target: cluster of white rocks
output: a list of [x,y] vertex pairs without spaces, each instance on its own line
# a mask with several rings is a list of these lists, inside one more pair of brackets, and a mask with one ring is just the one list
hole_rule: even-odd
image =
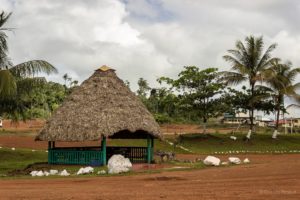
[[43,170],[37,171],[33,171],[29,174],[34,177],[35,176],[39,176],[39,177],[43,176],[56,175],[66,176],[71,175],[65,170],[64,170],[59,173],[58,170],[52,170],[52,168],[49,172],[47,171],[41,171]]
[[[229,156],[228,161],[226,161],[220,162],[222,161],[218,158],[214,156],[207,156],[203,161],[204,164],[206,165],[215,166],[219,166],[220,164],[223,165],[228,165],[229,163],[234,164],[241,164],[243,162],[240,159],[241,158],[235,157],[230,157]],[[243,161],[244,164],[250,163],[250,160],[247,158],[246,157]]]
[[[131,170],[132,166],[132,164],[128,158],[126,158],[121,155],[113,155],[109,160],[107,165],[109,174],[117,174],[127,172]],[[52,168],[49,172],[40,170],[41,171],[31,171],[30,175],[34,177],[36,176],[40,177],[43,176],[55,175],[62,176],[70,176],[71,174],[65,169],[60,172],[57,170],[53,170]],[[87,174],[94,173],[94,168],[90,166],[86,167],[83,167],[79,169],[75,175],[82,175]],[[100,175],[107,174],[107,171],[103,170],[101,170],[96,173]]]

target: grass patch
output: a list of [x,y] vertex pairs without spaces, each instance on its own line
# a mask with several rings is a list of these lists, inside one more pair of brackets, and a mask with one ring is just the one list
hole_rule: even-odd
[[268,153],[277,153],[283,152],[288,153],[295,150],[300,152],[300,135],[280,135],[277,140],[271,139],[271,135],[267,134],[259,134],[253,135],[251,141],[247,142],[243,141],[245,134],[234,134],[238,138],[235,141],[229,138],[231,136],[224,134],[210,134],[206,135],[200,134],[189,134],[182,137],[181,145],[191,150],[195,153],[204,154],[219,152],[237,152]]
[[0,176],[4,176],[9,172],[16,169],[22,169],[26,167],[30,164],[38,162],[47,162],[47,153],[44,151],[38,151],[32,152],[31,150],[17,149],[14,152],[10,149],[6,148],[2,148],[1,150],[0,148],[0,161],[1,159],[0,166]]

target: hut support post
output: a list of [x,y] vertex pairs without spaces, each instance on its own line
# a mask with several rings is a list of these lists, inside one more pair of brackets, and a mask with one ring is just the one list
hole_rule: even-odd
[[154,139],[155,138],[151,137],[151,161],[153,161],[153,157],[154,145]]
[[102,153],[102,157],[103,161],[102,159],[103,163],[102,161],[103,165],[106,165],[106,137],[102,137],[101,143]]
[[48,141],[48,152],[51,148],[52,142],[50,141]]
[[52,164],[51,152],[52,146],[52,141],[48,141],[48,164]]
[[153,141],[153,137],[152,139],[149,135],[147,138],[147,163],[150,164],[152,160],[152,151]]

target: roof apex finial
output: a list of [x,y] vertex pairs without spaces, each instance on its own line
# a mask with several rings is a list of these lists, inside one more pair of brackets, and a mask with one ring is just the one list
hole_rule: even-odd
[[98,69],[95,71],[99,71],[97,70],[105,72],[110,70],[115,71],[115,70],[111,68],[106,65],[103,65]]

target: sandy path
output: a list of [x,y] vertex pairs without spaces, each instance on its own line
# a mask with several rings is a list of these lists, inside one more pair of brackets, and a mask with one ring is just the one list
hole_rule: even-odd
[[230,167],[214,168],[192,171],[170,172],[163,172],[158,174],[110,177],[78,178],[40,179],[12,180],[0,180],[0,199],[100,199],[106,200],[131,199],[183,199],[187,200],[192,199],[274,199],[300,199],[300,155],[288,155],[248,155],[252,163],[248,165],[243,165]]

